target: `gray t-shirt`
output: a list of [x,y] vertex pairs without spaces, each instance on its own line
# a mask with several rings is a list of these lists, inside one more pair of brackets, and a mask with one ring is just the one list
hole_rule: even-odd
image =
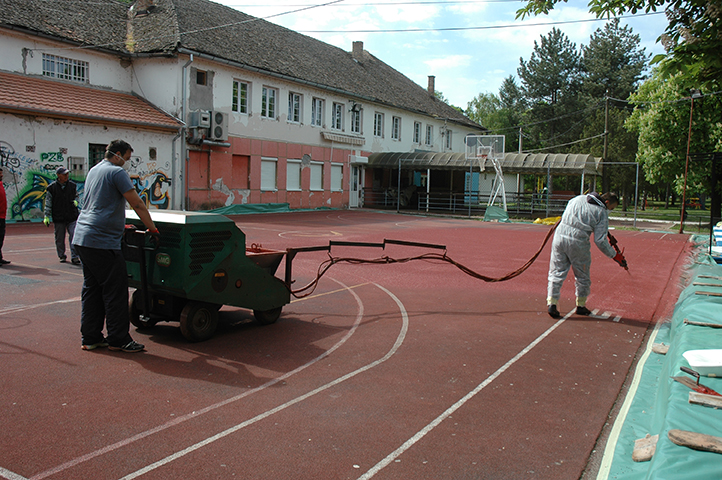
[[90,170],[86,178],[84,190],[84,199],[81,211],[77,221],[72,244],[94,248],[116,250],[121,250],[121,239],[124,229],[126,200],[122,195],[134,188],[131,180],[123,168],[115,165],[104,159]]

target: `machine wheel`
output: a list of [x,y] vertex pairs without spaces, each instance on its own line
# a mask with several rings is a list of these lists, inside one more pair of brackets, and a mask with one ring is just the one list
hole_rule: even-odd
[[257,310],[253,310],[254,316],[258,323],[264,325],[268,325],[273,323],[277,321],[280,316],[282,309],[282,307],[272,309],[263,311]]
[[137,306],[142,304],[142,292],[139,290],[135,290],[130,298],[129,305],[129,315],[130,323],[139,329],[150,328],[154,327],[158,321],[152,319],[147,321],[141,319],[142,310],[143,309]]
[[198,342],[206,340],[212,337],[217,327],[218,319],[218,309],[215,305],[199,302],[188,302],[183,309],[180,315],[180,328],[183,335],[187,340],[194,342]]

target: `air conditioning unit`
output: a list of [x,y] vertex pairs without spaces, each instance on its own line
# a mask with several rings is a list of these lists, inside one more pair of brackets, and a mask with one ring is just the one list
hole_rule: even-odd
[[211,124],[211,112],[203,110],[194,110],[189,113],[189,117],[188,126],[192,128],[210,128]]
[[229,121],[228,114],[220,111],[213,111],[211,115],[211,124],[208,137],[213,140],[220,141],[224,141],[228,139],[228,129]]

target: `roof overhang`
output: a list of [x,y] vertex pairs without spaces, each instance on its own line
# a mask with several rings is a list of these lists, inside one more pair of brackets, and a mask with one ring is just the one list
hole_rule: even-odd
[[[578,175],[600,175],[600,158],[587,154],[556,154],[506,153],[500,164],[504,173],[525,174]],[[396,168],[400,165],[402,169],[462,170],[470,170],[479,171],[481,167],[478,160],[469,160],[464,153],[404,152],[386,152],[370,154],[368,164],[369,168]],[[494,170],[491,161],[486,160],[483,170]]]
[[66,120],[77,121],[128,128],[139,128],[176,134],[183,126],[183,122],[160,109],[141,97],[133,94],[91,87],[83,84],[75,84],[38,77],[4,72],[0,72],[0,83],[3,87],[0,91],[0,112],[18,115],[38,116]]

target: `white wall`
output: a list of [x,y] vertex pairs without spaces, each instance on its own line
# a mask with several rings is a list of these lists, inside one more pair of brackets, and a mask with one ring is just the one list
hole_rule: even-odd
[[89,62],[88,79],[88,85],[109,88],[126,92],[131,92],[131,77],[130,72],[127,68],[123,68],[118,57],[107,55],[87,49],[74,48],[59,42],[46,41],[38,38],[8,30],[0,29],[0,49],[3,53],[0,57],[0,70],[39,76],[43,75],[42,64],[43,53],[75,60]]
[[[136,183],[140,194],[149,193],[148,203],[151,208],[180,208],[180,181],[176,181],[180,174],[174,166],[172,155],[172,140],[175,135],[128,129],[0,113],[0,140],[15,151],[8,159],[3,173],[8,203],[8,220],[22,218],[42,218],[42,196],[48,183],[56,179],[55,170],[60,166],[72,168],[71,163],[77,163],[82,159],[87,174],[89,144],[106,144],[117,138],[121,138],[133,145],[132,168],[128,171]],[[74,174],[70,177],[79,184],[81,192],[85,176]],[[156,161],[150,158],[151,147],[157,151]],[[168,199],[167,203],[157,200],[164,197]],[[171,179],[171,186],[163,179]],[[179,164],[177,152],[175,164]]]

